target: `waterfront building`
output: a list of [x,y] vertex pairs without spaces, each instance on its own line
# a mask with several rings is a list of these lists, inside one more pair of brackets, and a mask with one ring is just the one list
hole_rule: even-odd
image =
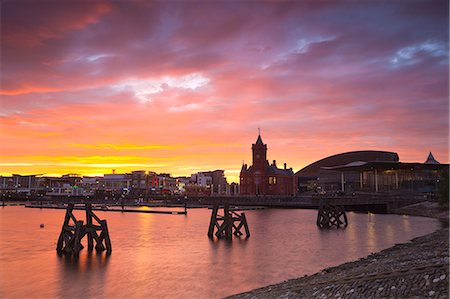
[[[366,151],[354,151],[333,155],[314,162],[295,173],[295,181],[297,193],[302,193],[310,191],[319,192],[335,192],[341,189],[340,181],[341,179],[341,172],[326,169],[326,167],[331,167],[353,163],[357,163],[371,161],[386,161],[397,162],[399,161],[399,157],[397,153],[385,151],[380,151],[368,150]],[[347,190],[351,190],[354,186],[358,185],[359,179],[359,172],[348,172],[346,174]]]
[[130,174],[119,174],[113,173],[111,174],[104,174],[104,176],[103,177],[99,179],[99,185],[98,190],[101,190],[107,193],[128,193],[130,189],[132,180],[132,178]]
[[252,165],[243,164],[240,174],[240,194],[245,195],[293,195],[294,192],[293,183],[294,174],[292,168],[288,169],[286,163],[284,163],[284,168],[281,169],[277,167],[275,159],[271,165],[267,159],[267,145],[263,143],[260,133],[255,143],[252,146]]
[[238,184],[234,182],[232,183],[231,183],[229,188],[230,192],[229,190],[229,195],[234,196],[239,195],[239,184]]
[[89,196],[94,194],[92,193],[86,192],[83,187],[69,185],[71,184],[64,183],[62,186],[58,187],[54,187],[47,190],[45,194],[46,196],[55,197],[66,197],[77,196],[75,197],[82,196]]
[[191,175],[191,182],[195,185],[202,187],[203,188],[191,188],[191,190],[200,190],[200,193],[203,194],[205,193],[205,189],[207,189],[211,195],[224,195],[228,194],[229,186],[226,178],[224,174],[224,170],[215,170],[213,171],[205,171],[196,173]]
[[171,195],[169,194],[174,194],[177,189],[177,180],[167,173],[162,173],[158,175],[159,189],[159,193],[164,194]]
[[190,184],[190,177],[176,177],[176,188],[174,192],[174,193],[179,194],[184,194],[186,190],[186,186]]
[[203,186],[201,186],[194,184],[187,184],[189,185],[185,185],[185,195],[188,196],[195,196],[210,197],[211,195],[211,189]]
[[81,183],[81,187],[89,194],[94,194],[96,190],[98,190],[99,189],[100,181],[103,178],[99,176],[92,176],[94,177],[88,176],[83,176],[82,179]]
[[2,193],[19,193],[27,195],[31,195],[37,193],[39,190],[45,188],[42,186],[42,179],[41,175],[25,175],[13,174],[10,176],[0,176],[0,189]]
[[397,153],[381,151],[356,151],[336,155],[325,158],[311,164],[302,169],[295,174],[295,178],[298,193],[311,191],[328,193],[361,191],[366,192],[402,192],[435,193],[440,176],[440,171],[446,167],[448,168],[448,164],[440,164],[430,153],[424,163],[412,163],[400,162]]
[[131,192],[136,195],[141,195],[158,192],[159,188],[159,179],[158,175],[154,172],[142,170],[132,171],[131,176]]
[[202,172],[198,172],[196,176],[196,184],[203,187],[211,188],[212,182],[212,177]]
[[82,177],[80,174],[70,173],[71,174],[66,174],[61,176],[61,178],[64,182],[64,183],[68,184],[72,186],[78,186],[80,185],[82,181]]

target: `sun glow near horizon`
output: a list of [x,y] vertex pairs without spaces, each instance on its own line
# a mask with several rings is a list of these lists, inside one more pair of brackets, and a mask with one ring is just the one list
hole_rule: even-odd
[[[359,150],[383,150],[397,152],[402,162],[424,162],[429,151],[442,163],[449,162],[448,38],[448,1],[430,3],[393,1],[388,3],[324,3],[289,1],[279,3],[217,2],[199,6],[181,2],[104,2],[98,3],[70,2],[23,3],[19,2],[3,2],[1,11],[0,138],[0,173],[50,173],[54,174],[77,173],[89,175],[137,170],[146,170],[184,176],[200,171],[223,169],[229,181],[237,182],[242,162],[251,164],[251,145],[256,139],[258,126],[268,149],[268,161],[277,160],[279,165],[285,162],[296,171],[318,160],[334,154]],[[349,19],[359,23],[356,28]]]

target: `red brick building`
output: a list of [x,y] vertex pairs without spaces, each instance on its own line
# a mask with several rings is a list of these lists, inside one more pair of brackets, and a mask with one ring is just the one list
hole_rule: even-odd
[[293,195],[294,191],[293,186],[293,182],[294,174],[291,168],[287,170],[285,162],[283,169],[278,168],[274,159],[272,164],[270,164],[267,159],[267,145],[263,143],[260,135],[259,134],[256,143],[252,145],[252,164],[249,168],[247,164],[243,164],[240,174],[240,194],[245,195]]

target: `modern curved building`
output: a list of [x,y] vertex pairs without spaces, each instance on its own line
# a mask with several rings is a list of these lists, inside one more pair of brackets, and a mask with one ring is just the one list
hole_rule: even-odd
[[384,191],[407,190],[415,192],[432,192],[436,187],[436,182],[439,176],[439,170],[449,165],[441,164],[436,161],[431,153],[424,163],[405,163],[399,162],[399,157],[397,153],[384,151],[374,151],[356,151],[339,154],[324,158],[305,167],[295,174],[295,181],[298,193],[311,191],[322,192],[341,192],[364,191],[375,192]]
[[397,153],[393,152],[381,151],[368,150],[364,151],[355,151],[338,154],[331,156],[325,158],[317,161],[305,167],[298,171],[295,175],[298,177],[304,177],[317,178],[319,177],[319,173],[322,167],[330,167],[334,166],[343,165],[357,161],[386,161],[397,162],[399,161],[399,157]]

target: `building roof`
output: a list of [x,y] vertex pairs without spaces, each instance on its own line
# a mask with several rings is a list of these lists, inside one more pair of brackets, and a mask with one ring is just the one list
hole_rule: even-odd
[[434,170],[439,169],[447,165],[441,164],[434,164],[414,163],[410,163],[382,161],[373,161],[363,162],[359,161],[355,162],[349,163],[345,165],[341,165],[330,167],[320,167],[325,170],[344,171],[369,171],[377,169],[378,170],[389,170],[408,169],[412,170],[427,169]]
[[277,175],[275,174],[282,175],[286,175],[290,176],[294,174],[293,173],[292,169],[281,169],[277,167],[274,165],[269,165],[267,168],[267,174],[270,175]]
[[439,164],[441,163],[436,160],[435,159],[432,153],[430,152],[428,156],[426,161],[423,163],[428,164]]
[[349,163],[356,163],[355,161],[359,162],[357,163],[372,161],[383,161],[398,162],[399,160],[398,154],[394,152],[367,150],[365,151],[355,151],[343,153],[327,157],[323,159],[317,161],[305,167],[297,172],[295,176],[306,177],[318,177],[320,171],[323,167],[327,167],[340,166],[345,165]]
[[[267,163],[266,170],[266,174],[269,175],[282,175],[293,176],[294,172],[293,174],[292,168],[286,169],[281,169],[279,168],[275,165],[268,165]],[[253,165],[246,169],[244,166],[241,170],[241,173],[253,173],[254,170]]]
[[264,144],[261,138],[260,134],[258,134],[258,136],[257,140],[255,144],[258,145],[264,145]]

